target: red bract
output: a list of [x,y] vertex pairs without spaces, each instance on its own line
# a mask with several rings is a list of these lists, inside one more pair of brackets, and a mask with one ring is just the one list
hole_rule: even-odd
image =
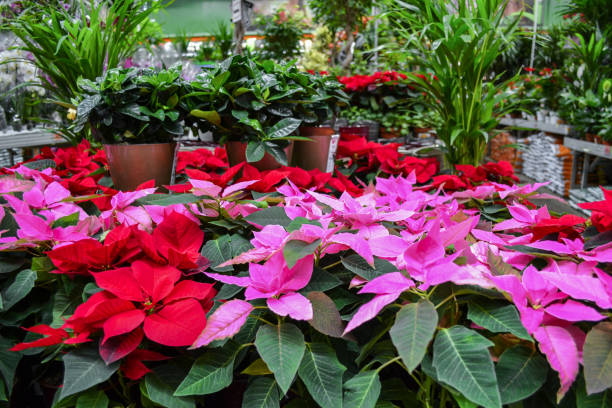
[[88,333],[82,333],[74,337],[63,328],[53,328],[47,325],[42,324],[27,328],[23,328],[26,330],[33,333],[44,335],[46,337],[30,342],[24,342],[16,345],[9,350],[14,351],[21,351],[26,349],[51,346],[63,343],[66,344],[76,344],[91,341],[88,337]]
[[125,357],[121,364],[120,369],[126,377],[132,380],[137,380],[152,371],[144,365],[142,361],[162,361],[170,358],[154,351],[142,349],[137,349]]
[[447,191],[452,191],[464,189],[468,186],[456,175],[441,175],[433,177],[433,181],[432,185],[435,189],[443,185],[443,189]]
[[206,313],[212,305],[212,299],[216,293],[212,285],[188,280],[179,281],[181,274],[180,270],[170,265],[160,265],[148,260],[139,260],[132,263],[131,267],[125,267],[93,274],[95,281],[104,291],[95,294],[86,302],[78,307],[72,317],[64,325],[76,332],[92,332],[102,329],[104,336],[100,344],[100,353],[107,363],[121,359],[136,349],[144,336],[160,344],[177,347],[191,345],[206,325]]
[[604,200],[596,202],[579,204],[580,208],[592,211],[591,220],[592,224],[601,232],[612,230],[612,190],[607,190],[600,186],[604,195]]
[[47,253],[47,254],[57,269],[53,272],[60,273],[64,273],[70,276],[77,275],[86,275],[93,271],[98,271],[108,269],[133,259],[142,252],[136,243],[130,240],[133,236],[134,227],[119,226],[108,233],[103,244],[94,239],[87,239],[78,241],[72,244],[59,247]]
[[584,228],[577,228],[586,222],[585,218],[570,214],[566,214],[559,218],[553,218],[542,220],[530,228],[533,235],[532,242],[538,241],[547,236],[554,233],[559,233],[558,239],[566,238],[573,240],[580,237],[580,234]]

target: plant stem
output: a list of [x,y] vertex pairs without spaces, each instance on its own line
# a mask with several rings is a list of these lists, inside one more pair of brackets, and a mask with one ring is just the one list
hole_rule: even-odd
[[396,362],[400,360],[401,358],[398,356],[386,362],[377,368],[375,371],[378,373],[387,366]]

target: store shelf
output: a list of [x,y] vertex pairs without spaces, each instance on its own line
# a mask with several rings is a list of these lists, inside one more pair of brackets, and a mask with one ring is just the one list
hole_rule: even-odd
[[66,143],[66,140],[56,134],[43,130],[39,129],[37,130],[18,132],[0,132],[0,149],[29,147],[53,145],[58,144]]
[[507,118],[503,118],[499,121],[501,125],[522,128],[538,130],[549,133],[560,135],[567,135],[571,134],[572,128],[568,125],[562,125],[537,121],[521,119]]
[[608,159],[612,159],[612,155],[611,146],[607,146],[602,144],[598,144],[590,142],[569,137],[565,137],[563,144],[570,149],[576,151]]

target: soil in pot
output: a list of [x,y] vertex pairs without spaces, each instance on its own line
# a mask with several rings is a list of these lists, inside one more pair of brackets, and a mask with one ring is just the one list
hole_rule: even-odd
[[130,145],[124,144],[108,145],[104,145],[104,149],[108,160],[110,172],[113,182],[115,188],[122,191],[130,191],[136,189],[138,185],[150,180],[155,180],[155,186],[159,187],[170,184],[177,146],[177,143],[159,143],[155,144],[138,144]]
[[[246,161],[246,151],[247,143],[236,141],[231,141],[224,144],[227,154],[230,167],[234,166]],[[253,166],[261,171],[271,170],[276,169],[282,166],[273,156],[266,152],[264,156],[259,162],[249,162],[248,164]],[[285,148],[285,153],[287,156],[287,162],[291,163],[293,148],[293,141],[290,141],[289,147]]]

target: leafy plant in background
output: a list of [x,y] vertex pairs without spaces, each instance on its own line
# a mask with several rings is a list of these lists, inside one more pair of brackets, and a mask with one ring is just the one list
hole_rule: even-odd
[[324,26],[320,26],[315,29],[311,47],[303,54],[300,63],[306,71],[321,72],[326,72],[329,70],[331,53],[329,47],[332,42],[332,36],[330,30]]
[[186,91],[181,75],[181,66],[157,72],[151,70],[127,69],[113,68],[93,82],[83,78],[77,83],[82,93],[75,102],[78,106],[74,129],[78,132],[87,125],[91,126],[93,136],[106,144],[128,143],[129,144],[170,142],[172,138],[184,135],[184,119],[189,112],[183,109],[180,100]]
[[510,79],[502,82],[497,76],[491,80],[487,78],[495,61],[508,46],[515,33],[520,16],[516,16],[512,21],[504,21],[503,15],[507,2],[503,0],[479,0],[474,3],[460,2],[456,5],[450,1],[412,1],[402,2],[389,0],[390,19],[395,22],[398,30],[409,42],[405,54],[415,56],[422,69],[427,72],[425,76],[410,75],[417,88],[430,96],[430,108],[437,110],[442,120],[441,125],[436,130],[438,137],[445,145],[445,160],[451,165],[463,163],[477,165],[482,161],[490,134],[497,126],[501,117],[521,105],[522,101],[509,99],[505,93]]
[[219,60],[223,60],[227,58],[232,54],[233,38],[233,25],[223,20],[219,20],[217,24],[216,30],[213,32],[214,42],[217,52],[217,57]]
[[264,37],[261,49],[257,51],[259,56],[262,60],[271,59],[279,62],[292,60],[300,56],[301,50],[301,42],[306,26],[304,20],[304,16],[302,12],[290,13],[283,8],[278,8],[273,14],[260,16],[256,19],[256,23],[261,29]]
[[343,60],[338,62],[341,69],[346,70],[350,67],[353,59],[353,46],[355,39],[354,33],[363,23],[363,18],[371,15],[371,10],[373,3],[371,0],[310,0],[308,4],[313,13],[313,19],[317,24],[325,26],[332,32],[332,38],[336,39],[336,35],[343,31],[345,35],[345,41],[340,50],[333,41],[333,49],[331,58],[332,63],[336,64],[336,57],[340,54],[344,55]]
[[[6,23],[6,28],[11,30],[24,44],[21,49],[32,56],[31,61],[40,72],[40,84],[48,91],[50,100],[67,108],[71,108],[71,100],[80,92],[76,81],[81,77],[92,81],[104,74],[106,69],[117,67],[139,47],[144,38],[150,15],[167,6],[172,1],[158,0],[151,2],[147,0],[103,1],[98,4],[84,0],[78,2],[78,18],[60,6],[27,9],[16,18]],[[77,142],[85,134],[71,135],[68,131],[62,134],[73,142]]]
[[[223,144],[229,141],[240,141],[248,143],[246,154],[247,161],[254,162],[261,160],[266,152],[271,153],[280,163],[287,164],[287,158],[283,149],[289,144],[289,140],[305,139],[294,135],[300,125],[321,123],[331,117],[329,107],[341,102],[337,97],[342,95],[339,84],[330,78],[301,72],[292,64],[280,65],[270,60],[258,62],[244,56],[235,55],[224,61],[211,71],[201,75],[191,84],[193,90],[187,97],[186,101],[191,107],[191,115],[202,120],[200,124],[205,130],[211,129],[216,140]],[[337,84],[324,85],[331,80]]]

